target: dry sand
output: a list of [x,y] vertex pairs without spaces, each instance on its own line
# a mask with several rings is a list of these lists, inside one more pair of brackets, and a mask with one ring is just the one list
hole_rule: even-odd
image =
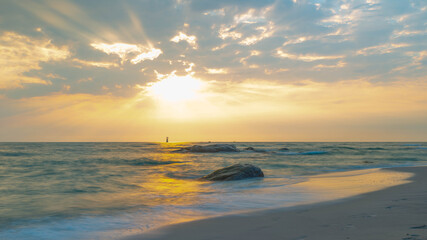
[[[379,176],[395,171],[407,175],[396,175],[392,179],[396,180],[392,185],[396,185],[397,182],[402,183],[402,176],[408,177],[408,173],[415,173],[406,183],[384,189],[384,178],[380,177],[369,180],[369,185],[356,179],[335,177],[335,182],[341,184],[330,184],[328,177],[321,177],[305,184],[318,190],[332,185],[332,188],[344,189],[343,183],[358,185],[352,191],[366,185],[367,191],[378,190],[340,200],[280,209],[258,211],[247,214],[239,214],[206,219],[172,225],[142,234],[133,236],[125,239],[142,239],[157,240],[161,239],[180,240],[218,240],[222,239],[245,240],[257,239],[304,240],[343,240],[347,239],[368,240],[427,240],[427,167],[409,167],[407,168],[396,168],[385,170],[379,170],[373,174]],[[382,191],[371,187],[376,185],[383,186]]]

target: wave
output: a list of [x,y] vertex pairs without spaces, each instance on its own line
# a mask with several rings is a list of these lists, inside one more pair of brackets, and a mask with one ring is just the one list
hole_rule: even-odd
[[181,163],[180,162],[174,161],[158,161],[146,158],[141,158],[139,159],[123,160],[119,162],[123,163],[127,165],[140,166],[150,166],[161,165],[165,165],[177,163]]
[[365,150],[387,150],[385,148],[377,147],[372,147],[368,148],[363,149]]
[[0,156],[16,157],[23,156],[31,156],[35,154],[24,152],[12,152],[0,151]]
[[332,149],[337,150],[341,149],[354,150],[386,150],[385,148],[379,147],[371,147],[363,148],[359,148],[344,146],[325,146],[320,148],[327,149]]
[[164,175],[170,178],[183,180],[192,180],[197,179],[203,176],[202,174],[198,174],[197,172],[189,172],[179,173],[173,172],[169,172]]
[[326,151],[308,151],[304,152],[279,152],[275,154],[282,155],[313,155],[328,154],[328,152]]
[[356,150],[357,148],[345,146],[325,146],[320,148],[329,149],[345,149],[352,150]]
[[75,188],[63,190],[62,193],[73,194],[91,193],[107,192],[105,190],[100,187],[84,187],[82,188]]
[[97,163],[102,164],[121,165],[142,166],[148,166],[165,165],[177,163],[182,163],[178,161],[161,161],[155,160],[148,158],[123,159],[117,158],[88,158],[86,159],[80,159],[79,163],[86,164]]
[[409,162],[416,161],[422,161],[422,160],[418,158],[402,157],[400,158],[387,158],[387,161],[411,161]]
[[297,164],[298,163],[293,164],[287,163],[272,163],[268,165],[268,167],[273,168],[281,168],[298,169],[302,169],[306,167],[307,167],[307,165],[303,163]]

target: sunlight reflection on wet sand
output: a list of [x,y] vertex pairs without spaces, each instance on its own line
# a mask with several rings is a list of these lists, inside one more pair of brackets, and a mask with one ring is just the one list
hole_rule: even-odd
[[308,181],[302,182],[295,185],[296,187],[300,187],[307,191],[317,195],[322,200],[329,200],[339,198],[351,197],[356,195],[380,190],[386,188],[411,182],[407,179],[414,175],[412,173],[392,171],[393,170],[377,169],[366,169],[364,170],[359,170],[344,172],[328,173],[314,176],[309,178]]

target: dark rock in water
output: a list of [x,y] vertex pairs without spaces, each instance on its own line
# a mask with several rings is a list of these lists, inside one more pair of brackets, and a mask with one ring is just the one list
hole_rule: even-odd
[[280,148],[279,151],[288,151],[290,149],[286,148]]
[[425,225],[423,225],[411,227],[409,228],[414,229],[427,229],[427,225],[423,224]]
[[264,177],[264,175],[261,169],[260,168],[250,164],[236,164],[229,166],[215,171],[199,179],[202,179],[200,180],[217,181],[225,181],[240,180],[248,178],[260,177]]
[[363,163],[368,164],[374,163],[375,162],[369,161],[363,161]]
[[256,149],[252,147],[248,147],[243,150],[245,150],[257,152],[268,152],[266,150],[260,149]]
[[239,150],[237,149],[235,145],[229,144],[212,144],[210,145],[194,145],[190,147],[181,148],[180,150],[177,150],[177,152],[197,152],[204,153],[223,152],[238,152]]

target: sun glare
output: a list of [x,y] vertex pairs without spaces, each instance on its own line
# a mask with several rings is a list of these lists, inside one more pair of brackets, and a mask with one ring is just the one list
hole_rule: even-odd
[[159,77],[160,81],[154,82],[149,84],[147,88],[147,92],[152,96],[160,100],[172,102],[185,101],[195,99],[197,99],[200,92],[204,86],[204,82],[190,75],[178,76],[173,72],[171,74]]

